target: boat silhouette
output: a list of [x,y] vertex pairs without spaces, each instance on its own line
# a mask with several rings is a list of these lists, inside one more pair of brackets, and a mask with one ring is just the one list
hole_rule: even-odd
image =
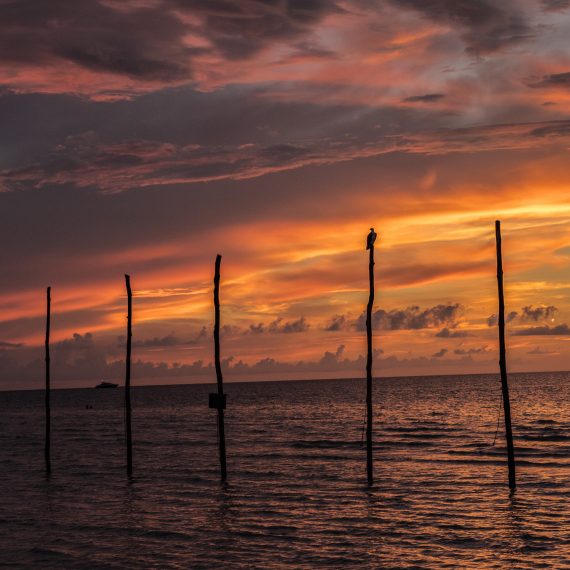
[[117,388],[118,386],[118,384],[105,381],[102,381],[97,385],[94,387],[98,389],[103,388]]

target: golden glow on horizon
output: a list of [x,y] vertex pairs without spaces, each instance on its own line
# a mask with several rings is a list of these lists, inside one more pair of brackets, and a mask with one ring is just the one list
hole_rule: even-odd
[[[465,330],[491,341],[495,337],[485,321],[494,308],[494,240],[492,222],[495,217],[504,219],[504,237],[510,248],[504,253],[508,264],[507,283],[508,301],[518,305],[543,302],[544,291],[563,293],[568,287],[563,280],[517,279],[516,272],[532,270],[537,262],[526,259],[528,252],[541,250],[552,267],[568,267],[565,258],[551,253],[569,241],[570,229],[564,218],[570,211],[570,203],[550,202],[552,193],[562,195],[562,187],[539,188],[524,204],[474,208],[466,211],[458,205],[437,211],[437,204],[431,204],[425,212],[414,211],[374,223],[380,234],[377,262],[378,307],[388,308],[400,305],[400,301],[391,301],[391,290],[400,298],[407,288],[412,288],[414,297],[406,303],[425,305],[417,296],[420,285],[427,289],[433,283],[445,284],[448,299],[463,298],[470,310],[468,326],[461,324],[457,331]],[[318,333],[338,311],[356,318],[362,311],[362,300],[367,288],[363,232],[373,222],[368,216],[337,224],[312,222],[239,224],[229,228],[222,241],[213,237],[212,250],[230,251],[224,254],[222,295],[225,323],[254,324],[279,318],[291,321],[304,315],[310,322],[311,345],[301,352],[305,355],[314,354],[323,344],[342,341],[353,352],[360,342],[358,333],[344,331],[338,335],[320,338]],[[164,268],[138,272],[133,275],[137,324],[150,330],[161,322],[201,322],[208,327],[211,317],[211,268],[206,261],[175,259],[192,250],[192,244],[184,241],[99,255],[99,264],[114,266],[123,260],[131,263],[144,262],[148,259],[173,258],[173,264]],[[65,338],[77,330],[120,335],[124,326],[124,295],[120,275],[114,280],[97,283],[95,288],[88,282],[71,287],[54,287],[54,308],[60,315],[94,308],[99,316],[60,327],[54,333],[54,340]],[[2,298],[4,318],[42,317],[44,306],[38,291],[27,291]],[[444,256],[448,264],[458,263],[456,271],[451,265],[440,274],[426,274],[411,284],[402,279],[398,267],[403,261],[432,264]],[[416,351],[433,351],[433,333],[427,336],[385,331],[382,336],[406,337]],[[474,277],[488,284],[489,290],[475,295],[476,303],[470,303],[460,283],[468,283],[468,290],[477,289]],[[303,337],[292,335],[278,339],[295,348],[295,358],[299,357],[298,344]],[[252,362],[263,354],[261,349],[240,347]],[[40,343],[42,332],[40,328],[36,334],[13,339],[29,343]],[[536,340],[520,338],[512,347],[531,346]],[[483,263],[470,269],[463,264],[467,251],[470,263]],[[556,303],[564,306],[564,295],[556,295]],[[391,354],[400,354],[396,342]],[[542,193],[548,198],[541,202],[537,197]],[[186,335],[196,334],[197,324]],[[393,272],[395,281],[385,279]]]

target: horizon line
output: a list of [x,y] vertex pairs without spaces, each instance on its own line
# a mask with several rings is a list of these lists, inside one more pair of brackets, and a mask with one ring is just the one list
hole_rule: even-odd
[[[366,377],[356,377],[339,377],[317,378],[293,379],[240,380],[235,381],[227,380],[224,384],[257,384],[264,383],[307,382],[344,381],[366,381]],[[374,376],[373,380],[387,380],[407,378],[412,379],[418,379],[423,378],[427,379],[444,377],[445,378],[456,376],[461,377],[500,375],[499,371],[495,372],[482,372],[459,374],[435,374],[413,375],[389,376]],[[131,388],[144,388],[178,386],[215,386],[215,379],[210,382],[186,382],[162,384],[145,384],[131,385]],[[509,377],[513,375],[564,374],[570,374],[570,370],[546,370],[542,371],[509,371]],[[69,387],[51,388],[51,391],[76,390],[89,390],[94,389],[94,386],[80,386],[76,387]],[[0,389],[0,393],[5,392],[14,392],[45,391],[45,388]],[[124,385],[118,385],[117,388],[124,389]]]

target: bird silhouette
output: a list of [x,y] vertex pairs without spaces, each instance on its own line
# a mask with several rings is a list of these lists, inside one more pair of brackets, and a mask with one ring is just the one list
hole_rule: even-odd
[[371,227],[369,233],[367,237],[366,248],[368,250],[373,246],[375,242],[377,237],[377,233],[375,232],[373,227]]

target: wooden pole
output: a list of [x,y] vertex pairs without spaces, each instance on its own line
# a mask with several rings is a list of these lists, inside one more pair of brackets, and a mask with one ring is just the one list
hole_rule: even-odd
[[131,418],[131,396],[130,391],[131,369],[131,356],[132,334],[132,292],[130,282],[130,277],[127,273],[125,276],[128,304],[127,323],[126,369],[125,386],[125,417],[127,464],[127,473],[130,478],[132,474],[133,467],[132,462],[132,441]]
[[225,434],[224,418],[225,398],[223,390],[223,381],[220,358],[220,308],[219,295],[220,275],[221,255],[217,254],[215,265],[214,288],[215,323],[214,330],[215,365],[217,380],[217,391],[216,406],[211,407],[217,407],[217,414],[219,446],[219,452],[221,475],[222,482],[225,482],[227,478],[226,459]]
[[506,360],[505,335],[505,311],[504,302],[503,277],[501,238],[500,221],[495,221],[496,240],[497,262],[497,274],[499,306],[498,320],[500,353],[500,366],[505,424],[508,465],[509,487],[513,491],[516,487],[514,446],[512,432],[510,404]]
[[49,347],[50,339],[51,302],[51,287],[47,287],[46,296],[47,304],[46,323],[45,346],[45,444],[44,453],[46,468],[46,472],[49,476],[51,472],[51,421],[50,398],[50,345]]
[[366,433],[367,469],[367,478],[369,486],[373,484],[373,460],[372,437],[373,414],[372,395],[372,314],[374,299],[374,246],[372,243],[369,248],[369,284],[370,290],[367,308],[366,328],[367,336],[367,361],[366,365],[367,381],[366,404],[367,422]]

